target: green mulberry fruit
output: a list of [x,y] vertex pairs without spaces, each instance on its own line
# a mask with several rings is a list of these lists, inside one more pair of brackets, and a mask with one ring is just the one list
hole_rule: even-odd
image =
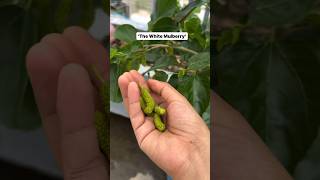
[[154,124],[157,129],[161,132],[165,131],[166,127],[164,123],[162,122],[161,117],[162,116],[166,114],[166,109],[163,108],[156,104],[148,89],[143,87],[139,86],[140,92],[140,100],[139,98],[141,108],[145,115],[150,116],[148,117],[153,117]]
[[149,92],[148,89],[140,86],[139,85],[141,96],[145,103],[145,107],[143,109],[144,113],[149,114],[150,114],[154,111],[155,103],[154,99],[153,98]]
[[154,113],[154,119],[153,120],[156,128],[161,132],[165,131],[166,128],[164,123],[162,121],[160,116],[156,113]]
[[155,113],[157,113],[157,114],[162,116],[163,115],[166,113],[166,109],[163,108],[157,105],[156,105],[154,109]]
[[98,140],[101,151],[106,155],[110,154],[109,153],[109,141],[107,129],[107,122],[105,114],[99,111],[96,111],[95,114],[95,125],[97,133]]
[[96,111],[95,114],[95,121],[94,121],[97,133],[97,135],[99,146],[104,155],[109,157],[110,144],[109,139],[109,128],[110,124],[109,119],[109,98],[110,100],[109,91],[109,82],[103,79],[102,75],[100,74],[94,65],[92,65],[92,71],[96,78],[100,81],[101,85],[99,89],[99,94],[101,101],[101,111]]

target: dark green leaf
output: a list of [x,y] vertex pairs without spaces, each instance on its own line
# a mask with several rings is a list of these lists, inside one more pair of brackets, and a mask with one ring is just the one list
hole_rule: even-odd
[[138,58],[134,58],[136,59],[129,59],[127,62],[127,67],[126,68],[128,71],[133,70],[138,70],[140,66],[140,62]]
[[257,42],[253,42],[241,41],[221,53],[217,59],[216,67],[218,80],[219,83],[217,87],[218,92],[230,103],[243,114],[255,129],[266,142],[276,156],[291,173],[299,159],[303,156],[311,142],[315,139],[317,128],[314,123],[314,120],[308,117],[309,111],[308,100],[300,78],[290,62],[287,55],[283,51],[276,43],[272,44],[268,44]]
[[152,63],[153,63],[159,59],[161,58],[163,53],[162,54],[162,49],[157,48],[159,49],[154,49],[147,52],[146,51],[145,57],[147,60],[147,62]]
[[121,68],[119,65],[115,64],[111,64],[110,67],[110,97],[111,101],[116,102],[121,102],[122,100],[122,98],[120,90],[118,84],[118,80],[119,76],[123,74],[125,71],[125,69]]
[[320,150],[320,135],[318,132],[318,136],[317,138],[312,145],[308,151],[305,158],[298,164],[294,174],[294,179],[297,180],[313,180],[320,179],[320,175],[319,171],[317,171],[320,167],[320,158],[319,154]]
[[172,17],[178,8],[177,3],[178,3],[177,0],[157,0],[155,6],[155,10],[151,17],[153,22],[160,18],[165,17]]
[[175,19],[178,22],[180,22],[184,20],[188,16],[192,13],[192,11],[196,9],[198,7],[202,5],[204,3],[200,0],[195,0],[197,1],[194,1],[190,3],[176,14]]
[[242,28],[237,26],[233,28],[228,30],[223,31],[221,35],[218,37],[217,44],[217,50],[220,51],[226,46],[231,45],[233,45],[238,42],[240,35],[241,30]]
[[153,77],[153,79],[159,80],[160,81],[167,82],[168,76],[168,74],[166,72],[162,71],[157,71],[156,69],[155,74]]
[[136,40],[136,34],[137,30],[131,25],[125,24],[126,25],[121,25],[117,27],[115,34],[115,38],[126,42],[131,42]]
[[203,52],[205,53],[200,53],[192,56],[188,61],[188,69],[194,70],[197,71],[201,71],[205,69],[209,69],[210,67],[210,53],[208,52]]
[[178,88],[179,80],[178,74],[174,74],[170,76],[168,83],[173,87],[176,89]]
[[154,32],[175,32],[179,30],[178,24],[171,18],[169,17],[165,17],[158,19],[152,26],[151,31]]
[[154,71],[152,70],[167,68],[168,66],[176,64],[176,60],[174,56],[163,55],[160,59],[158,59],[155,63],[148,71]]
[[205,111],[202,115],[203,120],[204,120],[209,127],[210,127],[211,121],[210,116],[211,118],[210,113],[211,115],[211,109],[210,102],[209,104]]
[[208,105],[210,101],[210,94],[208,86],[209,86],[209,82],[208,77],[202,77],[197,75],[195,76],[183,76],[185,77],[179,79],[179,82],[177,86],[177,90],[184,95],[193,106],[197,112],[201,115],[205,112]]
[[309,12],[315,1],[316,0],[302,0],[304,1],[298,0],[252,0],[251,2],[249,14],[250,20],[251,23],[259,25],[274,26],[295,23],[301,21]]

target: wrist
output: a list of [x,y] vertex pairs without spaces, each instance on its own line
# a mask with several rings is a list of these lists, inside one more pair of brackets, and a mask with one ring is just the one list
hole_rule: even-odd
[[181,168],[172,174],[173,179],[176,180],[195,180],[193,179],[209,180],[210,178],[210,133],[204,135],[203,133],[202,139],[198,141],[197,140],[198,144],[196,146],[195,150],[190,153],[187,159]]
[[210,162],[208,162],[205,160],[199,155],[193,155],[193,159],[190,159],[190,161],[185,163],[185,165],[177,172],[172,176],[174,180],[195,180],[193,179],[209,180],[210,178]]

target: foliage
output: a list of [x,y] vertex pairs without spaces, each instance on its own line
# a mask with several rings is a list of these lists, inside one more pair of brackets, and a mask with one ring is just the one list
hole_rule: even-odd
[[205,22],[201,23],[200,19],[193,13],[202,5],[209,5],[202,1],[195,1],[183,8],[179,7],[177,1],[169,0],[163,1],[156,1],[156,5],[155,10],[151,16],[151,20],[148,24],[149,32],[172,32],[183,31],[189,33],[189,41],[138,41],[135,39],[137,30],[130,25],[122,25],[117,27],[115,34],[116,39],[122,40],[121,44],[116,45],[111,48],[110,56],[111,64],[111,100],[117,102],[122,102],[117,82],[118,77],[125,72],[133,69],[138,70],[142,65],[150,68],[143,75],[168,82],[181,92],[190,102],[195,108],[200,115],[204,115],[206,122],[209,123],[208,108],[209,110],[210,68],[210,56],[209,52],[210,48],[210,34],[207,26],[201,26],[208,24]]
[[243,114],[256,131],[263,139],[277,157],[296,179],[320,179],[319,174],[309,172],[316,171],[320,164],[319,155],[315,153],[319,148],[319,141],[314,141],[320,137],[319,128],[320,113],[319,109],[320,91],[319,81],[320,77],[320,56],[319,52],[320,42],[320,29],[319,2],[315,0],[294,0],[290,1],[264,0],[238,1],[228,0],[214,2],[216,12],[213,33],[218,35],[213,40],[215,45],[214,50],[216,54],[214,64],[217,82],[214,86],[217,92]]
[[39,42],[44,35],[55,32],[61,32],[66,27],[72,25],[79,25],[87,29],[91,24],[94,17],[94,8],[102,3],[94,0],[6,0],[0,1],[0,37],[1,41],[0,46],[2,59],[0,67],[0,80],[1,84],[0,103],[0,123],[12,128],[25,129],[32,129],[40,126],[40,120],[34,99],[32,89],[27,74],[25,66],[25,56],[28,50],[34,43]]

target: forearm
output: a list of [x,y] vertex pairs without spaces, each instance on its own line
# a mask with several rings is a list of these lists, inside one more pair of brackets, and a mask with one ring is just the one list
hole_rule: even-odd
[[213,136],[214,139],[213,144],[213,159],[214,179],[231,179],[244,180],[248,179],[265,180],[273,179],[274,180],[290,180],[292,179],[286,171],[254,131],[240,113],[235,110],[217,95],[214,93],[213,98],[214,105],[213,114],[214,123]]

